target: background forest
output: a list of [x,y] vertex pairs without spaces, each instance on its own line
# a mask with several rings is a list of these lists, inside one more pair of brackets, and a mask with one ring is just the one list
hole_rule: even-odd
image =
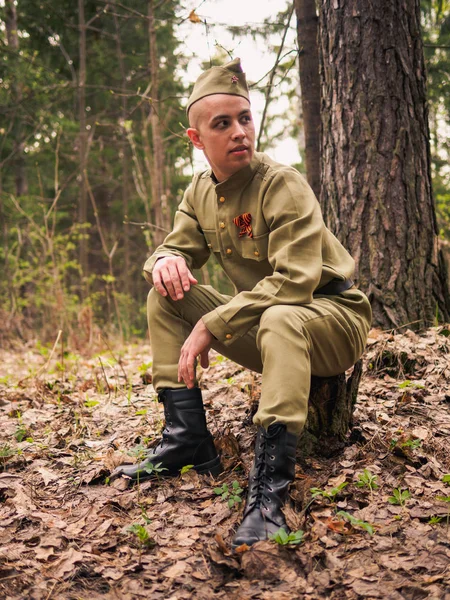
[[[123,3],[105,0],[52,1],[2,0],[0,12],[2,57],[0,61],[0,207],[2,276],[0,282],[1,337],[12,335],[27,339],[37,334],[42,341],[53,339],[60,328],[75,343],[82,346],[92,335],[94,323],[105,331],[118,333],[126,339],[135,334],[144,335],[146,284],[140,273],[144,260],[171,228],[173,213],[194,170],[192,151],[183,132],[186,122],[184,107],[191,81],[185,74],[193,58],[188,46],[179,35],[180,27],[188,25],[197,36],[209,36],[211,55],[202,57],[208,67],[210,61],[224,62],[245,35],[274,52],[266,77],[252,84],[265,103],[258,148],[270,151],[282,135],[294,138],[304,159],[304,125],[299,78],[298,56],[302,46],[295,36],[298,14],[291,3],[275,3],[281,10],[266,21],[229,28],[237,45],[226,48],[209,31],[210,25],[202,14],[202,3],[197,8],[175,0],[135,0]],[[450,131],[450,3],[443,0],[421,1],[422,34],[426,64],[432,177],[440,240],[444,247],[450,242],[450,171],[448,166]],[[200,276],[225,291],[228,285],[211,260]],[[289,99],[289,110],[280,109],[279,96]],[[298,168],[305,173],[305,163],[294,160]],[[251,63],[245,67],[251,76]]]

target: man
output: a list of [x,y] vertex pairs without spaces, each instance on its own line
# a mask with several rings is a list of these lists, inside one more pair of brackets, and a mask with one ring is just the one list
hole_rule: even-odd
[[[324,225],[318,202],[302,176],[295,169],[275,163],[267,155],[254,152],[255,134],[246,80],[238,58],[223,67],[213,67],[201,75],[195,84],[187,106],[190,126],[186,132],[194,146],[203,151],[212,169],[195,176],[176,212],[173,232],[145,263],[144,275],[153,286],[148,298],[148,318],[153,354],[153,381],[160,400],[164,403],[166,423],[161,441],[141,464],[120,466],[114,473],[144,478],[149,464],[160,463],[166,474],[177,474],[184,465],[192,464],[199,473],[219,474],[222,467],[207,427],[201,393],[194,374],[198,355],[203,367],[207,367],[210,348],[253,370],[262,372],[262,394],[254,421],[258,427],[255,450],[243,520],[233,540],[233,546],[250,545],[287,526],[281,509],[294,476],[296,443],[307,417],[311,375],[333,376],[351,367],[363,352],[372,317],[368,300],[351,282],[355,262]],[[235,297],[221,295],[209,286],[199,286],[191,271],[204,265],[212,252],[237,289]]]

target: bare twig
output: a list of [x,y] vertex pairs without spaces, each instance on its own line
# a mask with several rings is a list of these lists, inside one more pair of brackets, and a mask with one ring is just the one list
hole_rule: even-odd
[[257,150],[259,151],[261,143],[261,139],[264,131],[264,127],[269,103],[270,103],[270,97],[277,68],[280,62],[282,53],[289,28],[294,9],[294,5],[293,3],[288,16],[282,39],[280,45],[276,60],[270,76],[268,85],[266,90],[265,99],[265,103],[261,120],[261,123],[257,141]]
[[39,369],[38,370],[35,375],[36,378],[47,369],[49,365],[62,334],[61,328],[58,332],[56,340],[51,351],[48,359],[44,365]]

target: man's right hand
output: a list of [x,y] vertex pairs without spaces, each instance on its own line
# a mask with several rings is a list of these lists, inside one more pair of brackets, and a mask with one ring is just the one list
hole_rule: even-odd
[[156,290],[163,296],[169,295],[171,299],[175,301],[184,298],[184,292],[189,291],[190,287],[198,283],[188,268],[185,261],[182,257],[172,256],[169,256],[158,259],[154,266],[152,273],[153,284]]

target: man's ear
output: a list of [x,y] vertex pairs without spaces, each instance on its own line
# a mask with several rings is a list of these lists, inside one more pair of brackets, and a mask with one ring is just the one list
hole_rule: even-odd
[[203,150],[204,146],[202,142],[201,142],[199,130],[191,127],[186,130],[186,132],[193,145],[198,149]]

